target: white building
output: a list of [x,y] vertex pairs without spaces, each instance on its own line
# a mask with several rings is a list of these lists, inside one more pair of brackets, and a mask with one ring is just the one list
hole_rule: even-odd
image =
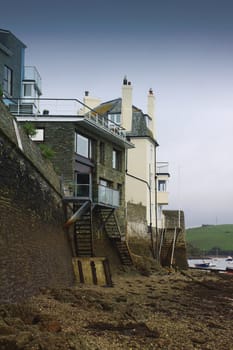
[[[162,205],[168,204],[168,198],[165,199],[160,196],[167,194],[164,190],[166,186],[169,174],[167,172],[166,179],[164,174],[158,175],[156,169],[156,148],[158,144],[156,140],[155,99],[154,92],[150,89],[147,96],[147,113],[145,113],[139,108],[132,104],[133,96],[133,88],[130,82],[125,77],[123,81],[122,90],[122,97],[120,98],[105,102],[100,104],[99,99],[92,98],[87,91],[85,94],[84,104],[95,110],[96,114],[103,119],[105,123],[110,124],[113,129],[119,128],[119,132],[125,133],[127,137],[135,146],[135,148],[128,150],[126,170],[126,191],[125,196],[126,200],[127,220],[127,232],[129,236],[148,236],[148,232],[157,226],[157,218],[160,214]],[[84,107],[79,113],[83,113],[87,111]],[[159,186],[159,192],[157,196],[156,186]],[[159,209],[157,209],[157,197],[159,202]],[[162,181],[165,181],[163,188]]]

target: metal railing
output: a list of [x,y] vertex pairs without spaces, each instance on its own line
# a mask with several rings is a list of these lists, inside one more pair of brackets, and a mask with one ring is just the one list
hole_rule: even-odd
[[86,114],[85,115],[84,117],[92,122],[93,122],[98,125],[121,137],[125,139],[126,137],[126,133],[125,129],[120,126],[109,119],[107,117],[100,115],[96,112],[91,111]]
[[62,184],[62,189],[64,197],[65,198],[91,198],[90,189],[90,185],[88,184],[79,184],[69,181],[63,181]]
[[156,162],[156,173],[159,174],[169,174],[169,170],[168,167],[169,163],[167,162]]
[[37,87],[40,91],[41,93],[41,77],[35,66],[25,66],[24,69],[24,80],[32,80],[36,82]]
[[[11,100],[11,113],[18,117],[30,116],[33,117],[53,117],[57,116],[66,118],[67,117],[78,117],[83,118],[93,124],[104,129],[117,136],[125,140],[126,138],[126,132],[124,128],[123,128],[106,117],[106,115],[100,115],[94,110],[90,108],[77,99],[69,99],[47,98],[12,98],[7,104],[9,105]],[[80,109],[80,105],[84,105],[86,107],[88,107],[89,111],[83,115],[79,115]],[[39,107],[36,109],[32,107],[36,105],[35,101]],[[25,104],[28,106],[25,108]],[[32,106],[30,109],[30,105]]]
[[100,185],[98,187],[98,202],[101,203],[108,205],[114,206],[115,207],[119,207],[120,203],[120,195],[119,191],[113,189]]
[[[62,184],[62,189],[63,195],[65,199],[71,198],[72,199],[79,198],[92,199],[91,188],[92,187],[88,184],[77,184],[71,181],[63,181]],[[98,185],[98,196],[95,200],[97,203],[109,205],[115,207],[119,207],[120,205],[120,194],[118,190],[116,190],[106,187],[102,185]]]

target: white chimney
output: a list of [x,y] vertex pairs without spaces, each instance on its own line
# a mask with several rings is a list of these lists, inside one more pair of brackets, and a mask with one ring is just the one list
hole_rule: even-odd
[[121,126],[128,131],[131,131],[132,127],[132,86],[130,82],[128,82],[126,77],[124,77],[122,89],[122,98],[121,117],[122,119]]
[[152,89],[149,89],[148,95],[147,106],[147,113],[151,119],[150,125],[149,127],[152,132],[153,132],[154,138],[156,137],[155,126],[156,128],[155,121],[155,97]]
[[85,95],[83,99],[83,103],[86,105],[81,108],[80,109],[78,114],[81,115],[88,113],[90,110],[89,108],[93,109],[98,106],[101,102],[102,101],[98,98],[89,96],[89,91],[85,91]]

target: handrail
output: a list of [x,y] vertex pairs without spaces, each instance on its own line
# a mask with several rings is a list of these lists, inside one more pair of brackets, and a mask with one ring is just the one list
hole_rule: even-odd
[[[106,115],[102,115],[98,113],[93,109],[88,106],[76,98],[46,98],[24,97],[19,98],[17,97],[13,97],[11,98],[3,98],[8,105],[12,105],[11,109],[11,113],[17,117],[24,116],[41,117],[58,116],[79,116],[109,131],[119,137],[126,139],[126,132],[124,128],[108,118]],[[80,104],[89,110],[84,115],[80,115],[78,105]],[[37,109],[31,109],[26,107],[33,105],[37,102]]]

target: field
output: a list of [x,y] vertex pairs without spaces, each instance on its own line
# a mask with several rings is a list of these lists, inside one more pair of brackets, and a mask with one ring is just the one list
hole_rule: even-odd
[[186,238],[188,243],[195,247],[200,248],[198,249],[208,251],[214,248],[219,248],[223,251],[233,250],[233,225],[229,224],[224,225],[208,225],[200,227],[187,229],[186,232]]

